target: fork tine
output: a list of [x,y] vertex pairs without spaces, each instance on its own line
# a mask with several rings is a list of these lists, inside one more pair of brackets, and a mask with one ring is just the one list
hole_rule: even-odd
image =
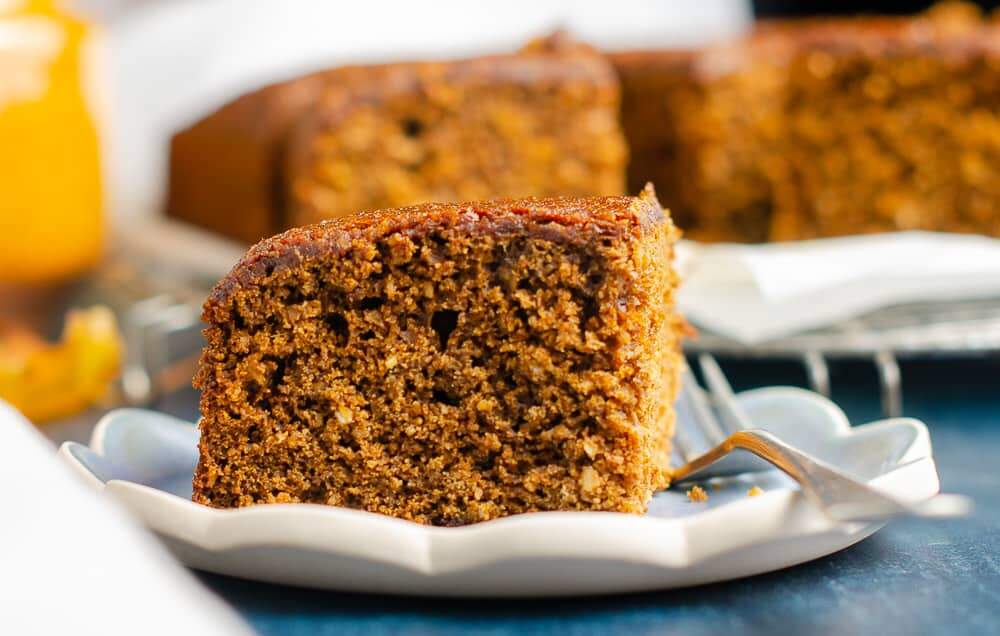
[[670,467],[675,468],[681,466],[687,463],[678,447],[676,435],[671,445],[670,458]]
[[672,446],[672,454],[679,455],[681,461],[674,464],[675,466],[685,464],[701,454],[693,446],[683,425],[677,428],[674,436]]
[[689,420],[693,422],[702,435],[707,441],[709,446],[713,446],[725,439],[726,435],[709,405],[704,392],[701,388],[689,367],[686,364],[682,373],[681,398],[678,402],[684,404],[690,412]]
[[699,364],[715,404],[721,415],[722,424],[729,434],[742,430],[752,429],[751,421],[736,399],[732,388],[714,357],[709,354],[700,354],[699,359]]

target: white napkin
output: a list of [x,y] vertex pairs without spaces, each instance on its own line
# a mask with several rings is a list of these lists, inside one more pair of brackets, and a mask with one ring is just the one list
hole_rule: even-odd
[[14,409],[0,401],[0,483],[4,483],[4,512],[0,514],[0,634],[37,635],[68,634],[81,635],[160,634],[167,636],[204,634],[243,635],[251,632],[238,616],[167,554],[166,549],[107,499],[88,489],[59,462],[51,445]]
[[897,233],[766,245],[699,245],[685,242],[681,251],[683,283],[677,303],[691,323],[744,343],[751,344],[827,325],[883,307],[906,302],[950,300],[965,298],[985,298],[1000,295],[1000,240],[978,236],[914,232]]

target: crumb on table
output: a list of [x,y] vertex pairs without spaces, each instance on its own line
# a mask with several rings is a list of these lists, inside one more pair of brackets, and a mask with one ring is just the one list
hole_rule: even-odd
[[752,497],[758,496],[764,492],[759,486],[754,486],[748,491],[747,496]]

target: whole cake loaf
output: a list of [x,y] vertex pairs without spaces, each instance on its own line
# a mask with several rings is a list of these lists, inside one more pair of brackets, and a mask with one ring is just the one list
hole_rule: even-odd
[[365,210],[435,201],[444,202],[498,197],[612,195],[624,193],[625,142],[618,124],[619,90],[614,70],[601,55],[558,34],[529,44],[520,53],[448,62],[419,62],[338,68],[262,89],[236,100],[173,138],[171,151],[167,214],[250,243],[285,228]]
[[634,134],[645,134],[644,145],[656,148],[656,153],[633,153],[629,181],[651,180],[674,196],[669,203],[685,230],[696,239],[758,242],[913,229],[1000,234],[1000,27],[983,19],[972,5],[945,3],[917,17],[829,19],[765,22],[746,38],[687,54],[666,51],[623,54],[612,57],[623,81],[625,128],[634,147]]
[[217,508],[280,502],[308,502],[350,507],[436,525],[466,524],[521,512],[552,510],[644,512],[654,491],[667,485],[669,449],[678,376],[682,322],[674,310],[673,246],[678,232],[650,189],[638,197],[555,198],[426,205],[363,213],[292,230],[258,243],[215,289],[204,308],[207,342],[195,383],[202,390],[200,458],[194,478],[194,500]]

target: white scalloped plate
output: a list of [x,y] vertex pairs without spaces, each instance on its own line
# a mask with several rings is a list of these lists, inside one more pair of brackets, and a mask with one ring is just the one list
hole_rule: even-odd
[[[192,424],[151,411],[121,410],[106,415],[95,430],[89,447],[69,442],[59,452],[90,484],[116,498],[152,529],[185,564],[198,569],[250,579],[348,591],[442,596],[555,596],[628,592],[696,585],[772,571],[821,557],[852,545],[879,529],[882,524],[833,524],[804,498],[790,479],[776,472],[728,480],[718,489],[708,488],[709,502],[690,503],[683,492],[671,490],[657,494],[645,517],[611,513],[557,512],[526,514],[464,527],[437,529],[366,512],[309,504],[264,505],[236,510],[217,510],[190,502],[190,478],[197,459],[197,430]],[[841,409],[817,394],[795,388],[768,388],[743,393],[738,397],[756,425],[800,431],[792,441],[851,474],[906,501],[920,501],[938,493],[939,485],[926,426],[914,419],[893,419],[851,428]],[[747,491],[753,484],[765,489],[762,495],[748,498]]]

